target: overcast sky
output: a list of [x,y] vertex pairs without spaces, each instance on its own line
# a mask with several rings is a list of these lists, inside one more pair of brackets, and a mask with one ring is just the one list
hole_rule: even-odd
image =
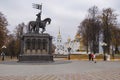
[[[25,22],[25,24],[29,24],[27,23],[32,20],[36,20],[36,15],[39,11],[39,10],[32,8],[32,3],[42,4],[43,5],[42,10],[43,8],[42,15],[42,19],[49,17],[52,19],[51,25],[47,26],[46,31],[46,32],[51,34],[52,36],[57,37],[57,36],[59,29],[59,27],[64,41],[64,43],[67,39],[69,35],[72,39],[73,39],[77,31],[78,27],[77,27],[80,23],[86,16],[87,14],[87,10],[91,7],[95,5],[98,6],[99,10],[102,10],[103,8],[107,8],[109,7],[115,10],[118,15],[120,14],[120,9],[119,0],[0,0],[0,12],[2,12],[6,17],[9,23],[8,29],[11,31],[13,31],[16,25],[18,25],[20,23]],[[118,18],[120,18],[119,16]]]

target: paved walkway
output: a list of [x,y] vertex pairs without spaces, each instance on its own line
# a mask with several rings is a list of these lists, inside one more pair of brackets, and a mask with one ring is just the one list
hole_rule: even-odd
[[99,61],[96,63],[95,63],[91,61],[70,61],[58,60],[52,63],[18,63],[14,61],[5,62],[1,62],[0,65],[0,80],[120,80],[120,61],[109,61],[105,62],[103,61]]

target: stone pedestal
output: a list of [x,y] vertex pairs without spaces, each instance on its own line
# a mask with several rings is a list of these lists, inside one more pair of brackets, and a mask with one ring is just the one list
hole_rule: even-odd
[[26,34],[22,36],[21,41],[21,53],[19,57],[19,61],[53,61],[52,50],[52,36],[50,36],[50,35],[46,33],[40,34],[36,34],[30,33],[32,34]]

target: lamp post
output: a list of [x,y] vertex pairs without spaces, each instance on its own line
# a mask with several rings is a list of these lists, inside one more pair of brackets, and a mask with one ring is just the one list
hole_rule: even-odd
[[6,45],[2,46],[2,51],[1,55],[2,57],[2,61],[4,61],[5,52],[6,46],[4,46]]
[[105,47],[108,45],[104,42],[102,42],[101,45],[103,48],[103,53],[104,55],[103,60],[106,61],[105,49]]
[[70,53],[71,49],[72,48],[68,47],[68,60],[70,60]]

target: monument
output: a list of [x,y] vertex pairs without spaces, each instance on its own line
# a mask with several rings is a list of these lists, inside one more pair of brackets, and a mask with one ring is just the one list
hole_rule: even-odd
[[[21,52],[19,56],[19,60],[20,62],[25,61],[39,61],[37,62],[44,61],[53,61],[52,48],[52,35],[51,37],[48,33],[44,33],[47,24],[50,24],[51,20],[50,18],[46,18],[43,20],[41,20],[42,7],[42,3],[41,5],[37,4],[33,4],[33,7],[41,11],[37,14],[35,15],[37,16],[36,21],[30,21],[28,25],[28,29],[26,34],[21,35]],[[40,28],[42,29],[40,32]]]

